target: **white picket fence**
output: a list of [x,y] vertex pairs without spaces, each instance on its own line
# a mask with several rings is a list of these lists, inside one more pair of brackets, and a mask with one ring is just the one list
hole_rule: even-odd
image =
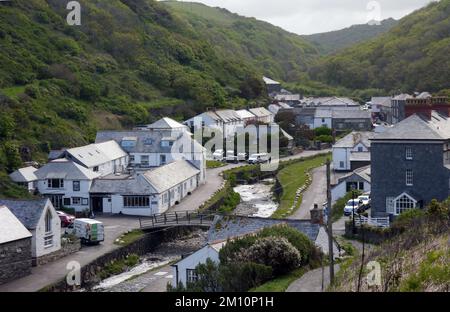
[[390,225],[390,221],[388,217],[382,218],[374,218],[362,216],[355,216],[355,225],[359,227],[362,225],[366,225],[383,228],[388,228]]

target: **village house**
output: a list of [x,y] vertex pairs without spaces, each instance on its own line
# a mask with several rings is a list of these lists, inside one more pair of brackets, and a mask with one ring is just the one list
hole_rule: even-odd
[[252,108],[248,111],[255,115],[258,123],[265,124],[270,124],[274,122],[274,116],[270,111],[263,107],[260,107],[256,108]]
[[374,136],[374,132],[352,132],[335,143],[332,148],[333,160],[333,167],[335,171],[353,171],[356,169],[366,166],[370,164],[370,150],[371,144],[370,139]]
[[343,197],[348,193],[353,190],[358,190],[363,193],[367,193],[371,192],[371,169],[370,165],[365,167],[359,168],[350,173],[343,176],[339,177],[332,187],[331,196],[332,194],[332,203],[335,203],[339,199]]
[[326,127],[330,129],[332,129],[333,115],[333,111],[329,109],[315,109],[314,119],[312,128],[310,129],[314,129],[322,127]]
[[194,133],[198,128],[201,124],[202,129],[207,128],[221,132],[224,139],[231,137],[243,130],[244,126],[244,122],[237,113],[233,110],[216,110],[212,111],[205,112],[190,119],[184,122],[185,125],[189,127],[190,131]]
[[72,208],[79,212],[88,211],[90,207],[89,198],[89,191],[93,180],[100,177],[100,173],[92,171],[73,161],[65,158],[61,158],[48,163],[35,172],[38,179],[37,186],[39,193],[45,197],[50,199],[54,207],[58,209],[63,207]]
[[278,82],[271,79],[267,77],[263,77],[263,80],[266,86],[267,90],[267,92],[269,95],[275,93],[279,93],[281,90],[281,84]]
[[277,94],[274,98],[276,101],[285,103],[286,104],[292,107],[299,105],[301,102],[301,95],[299,94]]
[[31,274],[32,258],[31,248],[32,244],[32,235],[25,227],[6,206],[0,205],[0,285],[5,283],[22,277]]
[[14,215],[32,234],[31,245],[31,253],[33,265],[38,265],[43,262],[54,253],[60,250],[61,246],[61,222],[52,204],[49,199],[27,200],[4,200],[0,199],[0,206],[6,206]]
[[112,175],[95,180],[90,191],[93,212],[97,212],[141,216],[149,216],[166,212],[168,209],[180,203],[185,197],[190,195],[201,183],[200,171],[189,162],[185,160],[179,160],[152,170],[150,170],[140,173],[117,175]]
[[37,186],[37,181],[38,179],[35,173],[38,169],[35,168],[31,166],[28,167],[22,168],[21,168],[15,171],[9,175],[12,181],[21,186],[25,187],[28,191],[32,193],[36,190]]
[[448,117],[433,111],[430,119],[426,116],[413,115],[397,124],[392,128],[371,138],[371,168],[372,217],[378,217],[397,216],[410,209],[426,207],[432,199],[443,201],[449,197],[450,141],[450,121]]
[[371,131],[373,127],[371,115],[369,111],[358,109],[334,109],[332,115],[332,128],[339,132],[350,130],[357,131]]
[[269,105],[268,109],[275,117],[279,112],[281,110],[287,110],[285,111],[291,110],[294,108],[287,104],[282,102],[277,102],[279,103],[274,103],[270,105]]
[[236,111],[236,113],[244,123],[244,127],[250,124],[254,124],[257,120],[257,117],[253,114],[247,110],[243,109],[245,110],[240,110]]
[[367,103],[370,107],[370,112],[371,110],[373,120],[377,120],[382,122],[386,122],[390,124],[392,124],[393,117],[392,116],[392,97],[372,97],[371,101]]
[[104,142],[98,143],[85,146],[68,149],[62,154],[62,156],[92,171],[100,174],[100,176],[104,176],[116,173],[124,172],[128,165],[128,155],[115,140],[111,140]]
[[334,97],[320,97],[318,98],[306,98],[302,99],[300,105],[298,106],[305,107],[329,108],[360,108],[360,104],[348,98]]

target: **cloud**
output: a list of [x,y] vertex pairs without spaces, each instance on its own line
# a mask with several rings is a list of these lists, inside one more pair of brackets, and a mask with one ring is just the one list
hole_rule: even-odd
[[264,20],[290,31],[300,34],[307,34],[316,33],[340,29],[356,24],[366,23],[372,19],[385,19],[391,17],[398,19],[426,5],[430,0],[381,0],[375,1],[363,0],[261,0],[194,0],[210,6],[216,6],[225,8],[235,13]]

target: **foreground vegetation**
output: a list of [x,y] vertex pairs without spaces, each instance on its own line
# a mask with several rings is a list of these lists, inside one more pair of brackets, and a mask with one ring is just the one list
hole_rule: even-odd
[[[373,249],[363,260],[358,257],[353,258],[342,265],[335,284],[330,290],[335,291],[361,291],[384,292],[432,292],[441,291],[448,292],[450,288],[450,248],[449,244],[450,230],[450,199],[442,203],[434,201],[428,206],[426,212],[422,210],[412,210],[404,213],[392,224],[389,230],[389,239],[377,248]],[[374,261],[381,265],[381,284],[369,286],[366,277],[373,268],[367,265]]]
[[167,290],[182,292],[186,291],[203,292],[234,291],[243,292],[258,287],[274,278],[273,285],[281,285],[285,288],[288,281],[301,274],[300,269],[304,270],[309,266],[318,264],[322,255],[308,237],[295,229],[285,225],[279,225],[271,228],[267,228],[255,235],[250,235],[227,242],[225,246],[219,252],[220,263],[216,263],[208,259],[205,264],[200,264],[196,269],[199,278],[197,282],[186,285],[180,285],[175,289],[169,286]]

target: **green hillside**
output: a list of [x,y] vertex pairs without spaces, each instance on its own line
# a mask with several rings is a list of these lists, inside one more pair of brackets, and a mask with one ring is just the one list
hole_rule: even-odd
[[319,51],[325,54],[330,54],[354,45],[371,39],[389,31],[393,27],[399,22],[391,18],[381,21],[380,25],[372,25],[366,24],[356,25],[340,30],[316,34],[303,36],[303,38],[318,46]]
[[177,14],[181,18],[213,45],[218,53],[226,58],[235,57],[251,64],[262,71],[267,76],[284,81],[296,81],[302,78],[302,74],[307,70],[311,61],[319,56],[317,48],[299,36],[265,22],[250,18],[243,17],[230,12],[225,9],[209,7],[203,4],[188,2],[167,1],[163,3],[174,10]]
[[443,0],[431,4],[401,19],[398,25],[394,27],[388,32],[370,41],[347,49],[334,56],[330,56],[319,61],[317,65],[311,68],[310,74],[312,78],[334,86],[342,86],[352,89],[378,88],[393,92],[409,92],[419,90],[427,90],[434,93],[449,88],[450,72],[450,21],[450,0]]

